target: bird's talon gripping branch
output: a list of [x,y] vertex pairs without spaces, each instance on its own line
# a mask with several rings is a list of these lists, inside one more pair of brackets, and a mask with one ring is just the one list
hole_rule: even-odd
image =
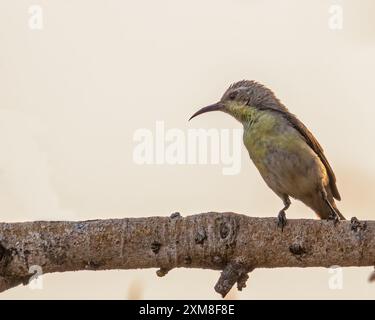
[[278,221],[277,226],[282,229],[281,230],[282,232],[284,228],[287,224],[286,214],[284,210],[281,210],[278,215]]

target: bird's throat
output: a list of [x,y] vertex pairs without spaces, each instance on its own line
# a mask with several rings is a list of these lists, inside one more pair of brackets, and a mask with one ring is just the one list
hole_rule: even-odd
[[259,115],[259,110],[253,107],[247,105],[231,104],[227,110],[228,113],[243,124],[244,128],[250,128],[250,127],[257,119]]

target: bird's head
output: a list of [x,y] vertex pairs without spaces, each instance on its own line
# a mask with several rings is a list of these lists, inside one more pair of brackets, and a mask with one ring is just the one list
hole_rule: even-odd
[[280,110],[285,108],[275,96],[272,91],[261,84],[254,81],[242,80],[231,85],[225,92],[219,102],[212,104],[197,111],[189,120],[201,114],[212,111],[222,111],[231,115],[242,123],[253,116],[252,115],[259,110],[272,109]]

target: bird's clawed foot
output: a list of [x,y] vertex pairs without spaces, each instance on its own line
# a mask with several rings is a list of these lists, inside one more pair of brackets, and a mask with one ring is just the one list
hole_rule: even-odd
[[278,215],[278,221],[277,226],[282,229],[281,230],[282,232],[287,223],[286,215],[285,210],[281,210]]

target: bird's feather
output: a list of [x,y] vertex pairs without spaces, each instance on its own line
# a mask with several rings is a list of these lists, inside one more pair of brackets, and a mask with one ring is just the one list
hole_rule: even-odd
[[300,133],[307,143],[318,156],[326,168],[329,179],[329,183],[333,197],[338,200],[342,200],[338,190],[336,183],[336,178],[332,168],[324,154],[323,148],[322,147],[317,140],[313,135],[301,121],[293,114],[288,111],[280,111],[283,115],[298,132]]

